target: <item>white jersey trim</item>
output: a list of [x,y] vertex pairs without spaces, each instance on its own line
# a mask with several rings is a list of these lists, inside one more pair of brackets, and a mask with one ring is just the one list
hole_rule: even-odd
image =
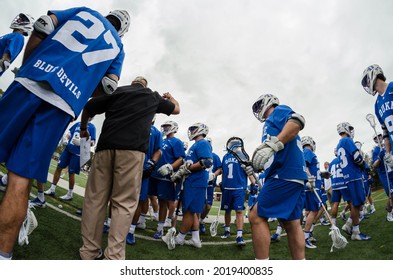
[[71,107],[58,95],[53,92],[53,90],[48,83],[44,82],[39,82],[26,78],[19,77],[14,80],[21,84],[30,91],[38,97],[56,107],[70,115],[75,119],[75,115]]

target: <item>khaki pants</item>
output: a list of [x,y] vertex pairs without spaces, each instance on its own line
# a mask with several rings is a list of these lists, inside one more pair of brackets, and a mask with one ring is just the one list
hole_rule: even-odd
[[126,244],[125,240],[133,217],[138,204],[143,170],[144,153],[138,151],[124,150],[104,150],[96,153],[93,160],[86,188],[83,207],[81,227],[81,231],[83,244],[80,250],[81,259],[86,260],[93,259],[98,256],[101,246],[103,231],[103,226],[109,201],[111,201],[111,225],[108,237],[108,245],[104,252],[105,259],[125,259],[125,248]]

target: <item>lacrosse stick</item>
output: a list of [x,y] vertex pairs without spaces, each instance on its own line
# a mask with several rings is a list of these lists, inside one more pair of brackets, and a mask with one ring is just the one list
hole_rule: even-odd
[[176,245],[175,243],[176,229],[177,221],[179,214],[179,208],[181,203],[183,192],[183,185],[185,180],[185,176],[183,176],[181,183],[181,189],[180,187],[179,197],[176,208],[174,220],[171,229],[170,227],[166,234],[166,235],[162,237],[162,240],[166,243],[169,250],[171,250],[175,249]]
[[[219,219],[221,208],[221,202],[220,204],[217,215],[215,219],[210,226],[210,233],[212,237],[216,236],[217,234],[217,230],[219,223]],[[222,202],[222,197],[221,200]]]
[[[369,123],[371,127],[372,127],[377,138],[379,149],[380,147],[380,152],[381,152],[383,148],[377,133],[376,128],[376,124],[375,119],[373,114],[367,114],[366,117],[366,119]],[[392,206],[392,199],[390,183],[389,178],[387,165],[384,159],[383,160],[384,165],[386,172],[386,177],[388,186],[389,196],[389,202],[391,208]]]
[[326,215],[328,219],[331,224],[329,235],[331,236],[333,243],[330,252],[333,252],[333,248],[341,249],[345,248],[348,242],[344,236],[342,236],[338,228],[333,222],[330,215],[324,205],[320,197],[315,188],[313,188],[313,190]]
[[[227,145],[227,151],[231,153],[236,159],[238,162],[244,165],[248,166],[252,166],[249,156],[245,150],[244,147],[244,143],[242,139],[238,137],[232,137],[228,140]],[[253,172],[253,176],[260,190],[262,187],[262,185],[258,177],[255,172]]]

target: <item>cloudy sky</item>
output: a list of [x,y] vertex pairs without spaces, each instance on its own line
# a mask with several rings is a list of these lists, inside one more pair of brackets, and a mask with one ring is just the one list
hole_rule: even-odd
[[[132,22],[130,29],[123,39],[126,55],[120,85],[128,84],[135,76],[142,75],[148,79],[150,88],[162,93],[168,91],[181,103],[181,115],[174,116],[158,115],[156,126],[169,119],[177,121],[180,127],[178,137],[187,141],[187,128],[194,123],[203,122],[209,126],[215,152],[222,156],[227,139],[232,136],[243,137],[249,155],[260,144],[262,124],[252,115],[251,106],[260,94],[269,93],[276,95],[282,104],[288,105],[306,118],[306,126],[300,136],[312,136],[317,144],[317,153],[320,163],[333,159],[333,150],[339,139],[336,129],[338,123],[346,121],[355,126],[355,139],[364,143],[364,151],[369,152],[372,148],[373,130],[364,117],[373,111],[374,97],[366,94],[359,83],[365,66],[376,63],[382,67],[389,81],[393,74],[392,47],[393,43],[392,18],[393,1],[387,0],[274,1],[258,0],[204,0],[192,1],[170,0],[143,0],[101,1],[82,1],[84,5],[99,11],[105,15],[113,9],[126,9],[131,14]],[[37,1],[6,1],[5,9],[0,12],[0,34],[10,33],[9,24],[18,12],[30,13],[36,19],[50,9],[62,9],[81,5],[81,1],[38,0]],[[0,78],[0,88],[5,90],[12,81],[13,75],[9,71]],[[93,120],[100,132],[103,117]],[[11,66],[19,66],[22,54]]]

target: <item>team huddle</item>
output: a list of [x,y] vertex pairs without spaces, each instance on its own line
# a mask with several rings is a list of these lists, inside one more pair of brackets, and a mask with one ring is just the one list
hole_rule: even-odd
[[[213,204],[215,188],[219,186],[222,193],[220,211],[224,211],[225,225],[223,239],[230,237],[231,212],[236,211],[236,245],[244,247],[243,233],[246,190],[249,194],[246,215],[251,225],[252,241],[255,259],[269,260],[270,242],[280,240],[282,231],[286,232],[290,254],[293,259],[305,259],[305,250],[316,248],[313,230],[317,221],[330,226],[333,243],[332,248],[344,248],[347,242],[336,226],[339,202],[345,201],[350,212],[342,229],[354,241],[366,241],[372,238],[360,230],[360,222],[375,211],[370,184],[370,166],[365,162],[360,142],[354,142],[354,127],[348,122],[338,123],[337,128],[339,140],[334,151],[335,157],[326,166],[326,173],[321,172],[316,154],[316,144],[311,136],[299,136],[306,123],[304,117],[288,106],[282,104],[274,94],[262,94],[252,105],[252,113],[263,124],[261,143],[254,151],[251,158],[243,152],[241,138],[231,135],[227,143],[227,152],[221,160],[213,151],[213,143],[206,123],[195,123],[188,127],[188,140],[194,143],[189,147],[175,136],[179,128],[176,122],[168,120],[157,129],[154,124],[156,114],[175,115],[180,113],[180,103],[168,92],[161,94],[149,88],[146,77],[138,76],[126,86],[118,86],[125,57],[122,40],[130,25],[130,16],[126,10],[115,10],[105,16],[86,7],[50,11],[35,21],[30,15],[21,13],[11,23],[12,32],[0,38],[0,76],[9,68],[24,46],[24,36],[29,36],[21,67],[13,69],[16,77],[0,99],[0,121],[4,126],[0,134],[0,161],[5,163],[8,171],[0,184],[7,186],[0,205],[0,259],[11,260],[15,243],[25,244],[37,221],[29,208],[30,188],[33,180],[38,181],[38,195],[30,204],[40,208],[45,205],[45,195],[53,195],[62,170],[67,167],[70,175],[70,190],[62,199],[71,200],[73,196],[74,174],[79,174],[82,139],[88,139],[88,147],[95,144],[95,131],[90,122],[96,115],[106,114],[101,133],[98,138],[86,186],[82,212],[80,258],[84,260],[105,259],[125,259],[126,244],[135,245],[135,228],[144,228],[149,201],[153,204],[157,203],[157,228],[152,238],[162,240],[171,251],[178,246],[187,245],[202,248],[200,234],[206,234],[205,220]],[[372,164],[377,170],[387,196],[387,221],[393,221],[391,191],[393,160],[390,144],[393,140],[392,117],[392,83],[388,84],[381,68],[377,65],[371,65],[364,71],[361,83],[367,93],[378,96],[375,105],[375,112],[383,133],[378,134],[373,114],[368,119],[375,132],[374,140],[377,145],[373,152]],[[70,123],[80,117],[80,121],[71,127],[66,150],[62,155],[51,188],[44,190],[52,155]],[[273,219],[279,220],[277,230],[272,236],[268,222]],[[108,246],[101,248],[104,231],[108,233]],[[209,230],[213,236],[217,233],[217,223],[212,223]],[[367,212],[364,206],[367,199],[372,207]],[[180,212],[182,216],[180,227],[176,225]],[[329,214],[327,204],[328,199],[331,207]]]

